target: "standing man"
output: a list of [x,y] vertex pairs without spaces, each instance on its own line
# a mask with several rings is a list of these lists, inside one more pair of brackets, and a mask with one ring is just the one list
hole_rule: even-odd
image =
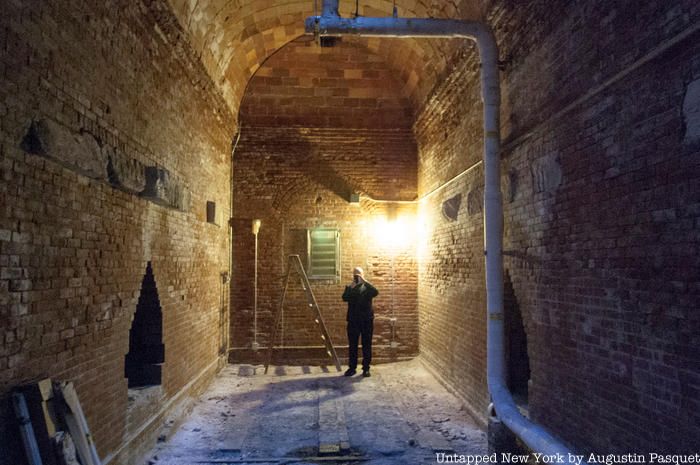
[[347,321],[347,331],[349,347],[349,367],[344,376],[355,376],[358,360],[358,337],[362,339],[363,365],[363,377],[369,377],[372,352],[373,318],[372,299],[378,295],[377,289],[369,282],[365,280],[362,268],[356,266],[353,271],[353,282],[346,287],[341,299],[348,302]]

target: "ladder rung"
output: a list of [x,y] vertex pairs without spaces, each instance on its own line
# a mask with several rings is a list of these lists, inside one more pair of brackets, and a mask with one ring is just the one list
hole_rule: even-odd
[[[322,340],[324,340],[327,355],[333,359],[337,370],[341,372],[339,361],[326,327],[323,321],[320,310],[304,268],[298,255],[289,255],[290,265],[287,271],[286,281],[281,303],[276,315],[275,319],[279,322],[279,318],[284,310],[284,302],[291,274],[292,267],[296,268],[299,274],[301,286],[307,297],[308,305],[315,313],[314,322],[320,326]],[[265,368],[265,373],[272,361],[272,342],[268,348],[268,356]],[[273,326],[273,340],[280,325],[279,323]],[[328,269],[332,268],[329,260]]]

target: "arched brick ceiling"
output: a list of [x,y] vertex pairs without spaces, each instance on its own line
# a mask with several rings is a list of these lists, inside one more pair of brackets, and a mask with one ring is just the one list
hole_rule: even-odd
[[402,91],[401,80],[385,59],[368,49],[364,41],[349,37],[344,38],[331,47],[319,47],[311,38],[304,36],[289,43],[268,58],[251,79],[247,87],[239,112],[240,123],[248,127],[254,126],[273,127],[381,128],[410,130],[413,123],[412,104]]
[[[170,0],[173,10],[179,19],[212,79],[216,82],[233,111],[237,111],[248,81],[266,59],[277,50],[304,33],[303,26],[304,19],[313,14],[314,0]],[[396,70],[403,83],[403,92],[417,106],[421,105],[457,47],[454,40],[427,40],[362,38],[368,48],[386,59],[389,65]],[[479,17],[479,0],[396,0],[400,17],[428,17],[473,19]],[[363,16],[390,16],[393,6],[391,0],[360,0],[359,13]],[[348,18],[355,13],[355,1],[340,0],[340,14]],[[319,8],[323,0],[317,0]]]

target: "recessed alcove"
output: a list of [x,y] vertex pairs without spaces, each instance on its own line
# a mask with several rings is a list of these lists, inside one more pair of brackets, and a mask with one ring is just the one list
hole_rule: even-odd
[[165,360],[164,353],[162,312],[155,279],[150,261],[148,262],[141,286],[141,291],[129,334],[129,351],[125,358],[125,376],[128,380],[129,388],[140,388],[162,384],[162,365]]
[[507,380],[508,386],[518,406],[525,407],[528,403],[528,394],[530,375],[530,363],[528,353],[528,340],[519,303],[511,279],[510,274],[506,272],[504,287],[504,320],[506,344],[506,358]]

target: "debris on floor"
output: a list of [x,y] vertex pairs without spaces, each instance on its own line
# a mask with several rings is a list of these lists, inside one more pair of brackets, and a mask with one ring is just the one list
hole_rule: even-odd
[[323,367],[277,367],[264,376],[262,366],[232,365],[225,368],[198,402],[191,415],[174,435],[151,451],[149,464],[182,465],[196,463],[258,464],[263,463],[365,463],[376,465],[407,463],[434,463],[436,453],[485,454],[487,449],[485,434],[466,413],[459,401],[434,379],[419,360],[373,366],[373,377],[356,376],[349,378]]

